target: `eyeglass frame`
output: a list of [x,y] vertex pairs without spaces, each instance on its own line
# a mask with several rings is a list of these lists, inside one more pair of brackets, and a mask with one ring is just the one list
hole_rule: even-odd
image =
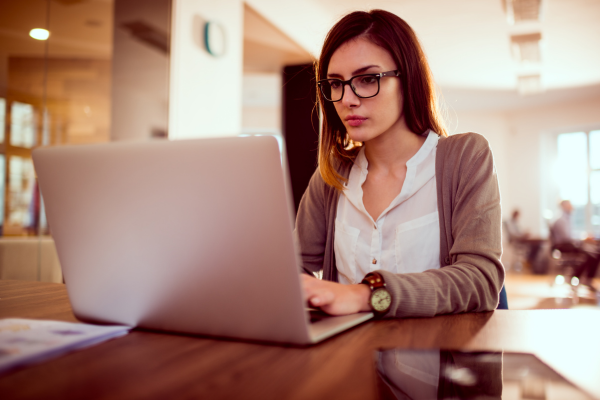
[[[317,84],[323,97],[326,101],[333,102],[338,102],[342,100],[344,96],[345,92],[345,86],[349,85],[353,93],[359,98],[371,98],[376,96],[379,92],[381,87],[380,82],[381,78],[386,77],[397,77],[401,75],[400,70],[393,70],[391,71],[384,72],[377,74],[362,74],[351,77],[350,79],[345,81],[341,79],[335,78],[331,78],[319,80]],[[356,93],[354,86],[352,84],[352,80],[364,76],[372,76],[377,78],[378,87],[377,91],[374,95],[370,96],[362,96]],[[322,83],[327,81],[331,81],[336,80],[342,83],[342,93],[340,99],[336,100],[329,100],[323,91]]]

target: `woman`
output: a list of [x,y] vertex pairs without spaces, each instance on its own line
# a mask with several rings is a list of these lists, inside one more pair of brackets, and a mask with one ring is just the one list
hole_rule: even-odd
[[[323,124],[319,148],[319,166],[312,178],[300,204],[295,228],[303,264],[303,287],[309,305],[335,315],[372,311],[382,317],[432,316],[437,314],[492,310],[496,308],[504,279],[504,269],[501,263],[501,215],[499,190],[491,152],[483,136],[471,133],[448,137],[438,112],[433,81],[425,56],[412,29],[400,18],[386,11],[374,10],[369,12],[354,12],[341,19],[327,35],[316,70]],[[323,281],[313,277],[322,271]]]

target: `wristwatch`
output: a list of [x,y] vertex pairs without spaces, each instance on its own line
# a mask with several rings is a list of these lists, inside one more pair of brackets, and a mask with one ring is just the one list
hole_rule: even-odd
[[376,317],[383,316],[391,308],[392,296],[386,288],[383,276],[377,272],[371,272],[366,275],[361,283],[367,285],[371,290],[371,295],[369,301],[369,303]]

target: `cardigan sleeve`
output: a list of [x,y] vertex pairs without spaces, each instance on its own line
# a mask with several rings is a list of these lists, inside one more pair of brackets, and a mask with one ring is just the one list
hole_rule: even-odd
[[441,177],[436,173],[436,179],[442,179],[442,196],[438,196],[440,216],[449,227],[451,245],[440,269],[430,270],[419,273],[397,274],[385,271],[378,271],[383,275],[393,299],[392,306],[386,317],[428,317],[440,314],[485,311],[494,310],[498,303],[498,296],[504,281],[504,268],[500,261],[501,251],[501,215],[499,187],[491,150],[484,137],[470,133],[467,137],[458,138],[447,151]]
[[325,184],[320,174],[318,168],[313,175],[305,192],[300,202],[296,222],[294,233],[297,248],[300,254],[302,264],[301,268],[303,272],[310,274],[318,273],[322,269],[325,255],[326,241],[327,234],[325,194]]

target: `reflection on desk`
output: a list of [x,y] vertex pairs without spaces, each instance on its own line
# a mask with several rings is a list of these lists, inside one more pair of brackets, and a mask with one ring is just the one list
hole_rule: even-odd
[[446,350],[421,350],[391,349],[376,352],[377,367],[379,379],[378,384],[380,398],[384,400],[427,399],[564,399],[576,400],[593,398],[579,389],[533,355],[520,353],[484,352],[469,352]]

